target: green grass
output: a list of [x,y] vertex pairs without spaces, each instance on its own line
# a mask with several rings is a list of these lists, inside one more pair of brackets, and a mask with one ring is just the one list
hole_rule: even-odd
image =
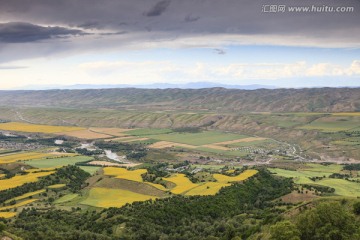
[[56,200],[55,201],[54,203],[58,204],[67,202],[71,201],[80,195],[76,194],[68,194]]
[[63,157],[59,158],[47,159],[34,160],[26,161],[26,164],[36,168],[49,168],[60,167],[70,165],[74,165],[79,162],[89,161],[89,160],[93,159],[92,157],[82,156],[77,156],[73,157]]
[[151,135],[166,134],[174,132],[170,129],[136,129],[134,130],[126,131],[126,135],[127,134],[135,136],[146,136]]
[[100,170],[100,167],[92,166],[79,166],[81,169],[91,174],[94,174],[99,168]]
[[152,138],[158,140],[167,141],[192,145],[198,146],[202,145],[215,143],[232,140],[244,138],[249,137],[247,136],[238,134],[226,133],[214,131],[203,131],[205,132],[197,133],[171,133],[167,134],[151,135],[147,137]]

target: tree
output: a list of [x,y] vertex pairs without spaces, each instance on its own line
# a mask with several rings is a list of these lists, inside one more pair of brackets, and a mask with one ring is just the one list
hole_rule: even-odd
[[298,217],[296,225],[299,230],[300,230],[301,234],[300,238],[303,240],[347,240],[358,239],[360,238],[359,233],[358,223],[356,221],[354,216],[347,211],[339,203],[333,202],[328,203],[323,203],[319,204],[316,208],[309,210],[303,213]]
[[360,215],[360,202],[356,202],[353,206],[353,210],[356,215]]
[[300,232],[294,224],[289,221],[284,221],[276,223],[274,226],[273,226],[270,228],[271,238],[269,239],[274,240],[300,240]]
[[6,225],[4,223],[0,222],[0,233],[4,231],[6,229]]

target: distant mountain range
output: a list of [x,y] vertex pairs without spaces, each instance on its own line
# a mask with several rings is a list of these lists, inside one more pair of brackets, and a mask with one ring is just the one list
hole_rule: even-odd
[[101,89],[122,88],[128,88],[151,89],[167,89],[171,88],[186,89],[192,89],[213,88],[218,87],[230,89],[241,89],[245,90],[266,89],[276,89],[276,86],[255,84],[249,85],[232,85],[219,83],[207,82],[193,82],[189,83],[180,84],[164,83],[158,83],[137,85],[123,84],[104,84],[100,85],[96,84],[88,84],[62,85],[30,85],[23,87],[15,89],[13,90],[39,90],[62,89]]
[[[245,112],[345,112],[360,111],[360,88],[319,88],[297,89],[260,89],[252,90],[230,89],[215,87],[217,88],[185,89],[173,88],[159,89],[118,88],[106,89],[79,89],[36,90],[0,91],[0,106],[20,107],[73,108],[104,109],[132,109],[156,111],[158,110],[189,111]],[[194,85],[200,87],[205,86],[201,84]]]

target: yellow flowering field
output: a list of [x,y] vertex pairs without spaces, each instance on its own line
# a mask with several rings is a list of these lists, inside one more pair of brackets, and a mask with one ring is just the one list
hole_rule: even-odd
[[45,192],[45,189],[41,189],[43,190],[33,191],[35,192],[30,192],[14,198],[10,199],[5,202],[6,203],[13,201],[13,200],[18,201],[29,197],[32,196]]
[[183,174],[176,174],[168,178],[164,178],[162,179],[173,183],[177,186],[172,189],[171,190],[172,193],[177,194],[181,194],[189,190],[198,186],[198,185],[193,183]]
[[213,177],[220,183],[228,183],[241,181],[245,180],[254,175],[259,171],[255,170],[245,170],[244,172],[236,176],[232,177],[220,174],[214,174]]
[[43,125],[33,124],[18,122],[8,122],[6,123],[1,123],[0,126],[0,130],[14,131],[23,132],[30,132],[49,133],[66,132],[70,131],[83,130],[84,128],[79,127],[61,126]]
[[47,187],[50,189],[55,189],[62,188],[66,186],[66,184],[55,184]]
[[108,167],[103,168],[105,176],[106,175],[113,176],[117,178],[129,180],[139,182],[143,182],[141,175],[147,172],[147,170],[145,169],[139,169],[131,171],[128,170],[124,168]]
[[0,212],[0,218],[11,218],[15,216],[16,216],[16,212]]
[[157,198],[155,197],[141,194],[125,190],[119,189],[99,188],[95,187],[90,190],[88,196],[84,201],[80,202],[81,204],[104,208],[115,207],[121,207],[128,203],[130,204],[136,201],[144,201]]
[[4,179],[0,180],[0,191],[12,188],[23,185],[23,184],[31,182],[36,182],[41,177],[49,175],[55,172],[53,171],[49,171],[47,172],[41,172],[31,173],[24,175],[17,175],[9,179]]
[[14,205],[2,207],[0,207],[0,211],[7,210],[19,207],[24,206],[33,202],[37,201],[39,199],[28,199],[30,200],[26,200],[19,203],[17,203]]
[[22,153],[18,153],[9,155],[1,156],[0,157],[0,164],[5,164],[19,161],[23,161],[35,159],[39,159],[47,157],[54,156],[52,155],[47,153],[33,152],[26,152]]

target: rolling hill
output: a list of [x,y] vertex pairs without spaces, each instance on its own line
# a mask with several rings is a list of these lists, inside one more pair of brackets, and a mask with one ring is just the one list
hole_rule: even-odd
[[267,89],[245,90],[218,88],[194,89],[142,89],[128,88],[126,89],[93,89],[71,90],[16,91],[0,91],[0,106],[13,107],[46,107],[69,108],[108,109],[112,109],[121,110],[126,109],[149,110],[178,110],[229,112],[346,112],[360,111],[360,88],[323,88],[301,89]]

